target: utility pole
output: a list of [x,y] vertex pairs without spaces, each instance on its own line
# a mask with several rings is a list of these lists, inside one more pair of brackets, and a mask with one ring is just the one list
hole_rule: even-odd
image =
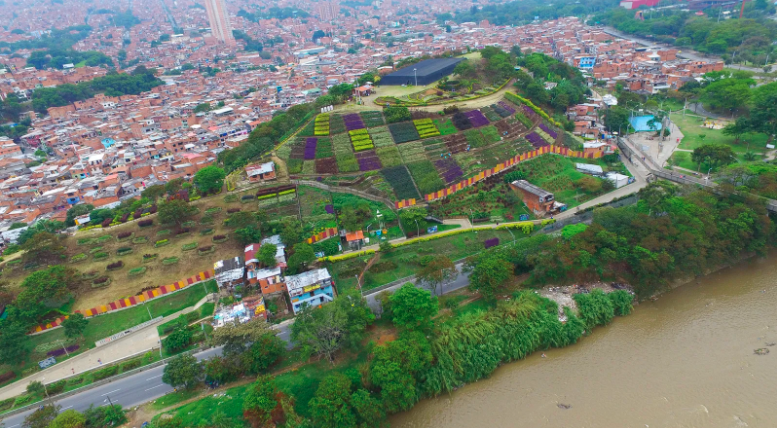
[[742,19],[745,6],[746,0],[742,0],[742,4],[740,12],[739,19]]

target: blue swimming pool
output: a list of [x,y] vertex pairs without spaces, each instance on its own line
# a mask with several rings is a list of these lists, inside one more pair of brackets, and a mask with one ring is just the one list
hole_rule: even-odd
[[638,132],[657,131],[662,129],[662,125],[659,121],[654,124],[654,128],[651,128],[648,124],[649,121],[655,117],[652,115],[645,115],[643,116],[637,116],[630,118],[630,122],[632,127]]

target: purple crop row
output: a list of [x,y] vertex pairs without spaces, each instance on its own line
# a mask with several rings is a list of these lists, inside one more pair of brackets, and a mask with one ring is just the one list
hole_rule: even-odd
[[478,110],[473,110],[466,113],[466,115],[470,120],[474,128],[475,127],[479,127],[484,126],[489,124],[488,119],[484,116],[482,112]]
[[333,205],[329,204],[328,203],[325,207],[325,211],[329,214],[334,214],[334,212]]
[[345,123],[347,130],[351,130],[364,129],[365,127],[364,123],[360,115],[354,113],[343,116],[343,119]]
[[539,127],[551,137],[554,139],[558,138],[557,137],[557,134],[554,130],[550,128],[546,125],[544,123],[540,123],[539,126]]
[[311,160],[315,159],[316,150],[317,142],[317,138],[307,138],[304,151],[304,160]]
[[526,117],[533,117],[537,114],[529,107],[524,105],[523,108],[524,114],[528,116]]
[[378,170],[382,168],[382,165],[377,155],[373,149],[369,151],[361,152],[356,154],[357,160],[359,164],[361,171],[367,171]]
[[485,241],[484,242],[484,248],[487,249],[495,246],[499,244],[499,238],[492,238]]
[[[47,352],[47,355],[53,357],[58,357],[66,354],[65,349],[61,348],[57,348],[57,349]],[[78,345],[72,345],[66,348],[67,352],[67,353],[71,353],[79,349],[81,347]]]
[[525,137],[532,145],[534,148],[538,149],[542,147],[549,146],[551,145],[548,143],[541,137],[537,134],[533,132],[532,132],[525,136]]
[[435,165],[440,173],[440,175],[447,184],[449,184],[455,181],[462,176],[463,176],[463,172],[460,167],[453,158],[448,158],[435,161]]
[[517,111],[512,106],[507,103],[503,101],[500,101],[499,104],[500,106],[508,111],[512,114],[513,114]]

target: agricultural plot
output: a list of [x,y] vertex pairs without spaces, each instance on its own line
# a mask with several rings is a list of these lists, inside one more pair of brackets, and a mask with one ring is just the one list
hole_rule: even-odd
[[335,174],[338,172],[337,165],[335,157],[328,157],[328,158],[315,159],[315,167],[316,173],[321,174]]
[[440,157],[444,154],[449,152],[448,148],[442,140],[436,139],[432,139],[423,141],[424,149],[428,158],[432,159]]
[[504,100],[499,102],[496,107],[494,105],[495,111],[500,112],[498,111],[497,106],[504,110],[508,113],[503,115],[501,113],[499,114],[503,116],[501,117],[507,117],[516,113],[516,110],[513,104]]
[[368,151],[364,151],[356,154],[360,171],[370,171],[382,169],[382,165],[378,156],[374,150],[370,150]]
[[469,152],[461,152],[453,155],[453,156],[457,163],[461,168],[464,176],[468,177],[481,170],[484,169],[484,162],[480,155],[475,153]]
[[451,119],[446,120],[443,122],[439,119],[434,119],[433,122],[439,131],[442,136],[450,135],[454,134],[458,132]]
[[357,152],[374,149],[374,145],[366,129],[361,128],[363,129],[351,130],[348,132],[354,151]]
[[317,138],[309,137],[306,141],[304,148],[304,160],[312,160],[316,158],[316,154]]
[[483,114],[480,110],[471,110],[466,113],[466,115],[473,127],[479,127],[484,126],[489,124],[488,120]]
[[484,138],[488,144],[496,143],[502,140],[500,133],[495,126],[485,126],[480,130]]
[[494,122],[500,120],[501,120],[502,117],[498,114],[497,114],[493,108],[493,105],[485,107],[481,107],[481,111],[484,115],[489,121]]
[[375,147],[383,147],[394,146],[395,144],[388,127],[386,126],[380,126],[367,130],[371,138]]
[[485,147],[487,144],[486,140],[483,136],[479,129],[471,129],[464,132],[466,140],[470,147],[475,148]]
[[423,195],[437,191],[445,187],[445,183],[441,179],[432,163],[428,160],[421,161],[410,163],[406,165],[421,194]]
[[297,174],[301,172],[303,167],[303,160],[301,159],[297,159],[291,158],[287,160],[287,167],[288,173],[293,174]]
[[406,167],[402,165],[383,169],[381,173],[386,181],[392,188],[396,197],[400,200],[413,198],[420,199],[419,194]]
[[356,113],[346,115],[342,117],[345,123],[346,129],[349,131],[364,129],[365,125],[360,115]]
[[401,122],[399,123],[395,123],[388,126],[392,136],[396,144],[400,144],[420,139],[419,138],[419,134],[415,126],[412,122]]
[[430,203],[429,212],[442,218],[454,216],[473,216],[477,219],[483,219],[492,221],[517,220],[523,213],[533,218],[531,211],[527,209],[519,197],[503,180],[501,176],[496,176],[480,182],[473,186],[463,190],[450,197]]
[[330,130],[331,135],[343,133],[347,130],[345,124],[343,117],[340,115],[332,115],[329,120]]
[[317,116],[314,122],[314,136],[326,136],[330,135],[330,118],[329,114],[325,113]]
[[329,227],[337,227],[336,221],[331,200],[331,195],[328,191],[306,186],[299,186],[298,191],[299,209],[302,217],[302,221],[306,224],[312,224],[315,231],[319,231]]
[[388,147],[379,147],[375,149],[375,151],[379,158],[381,163],[384,168],[390,167],[394,167],[402,165],[402,159],[396,146],[392,146]]
[[427,159],[424,148],[422,143],[417,142],[410,143],[398,146],[399,152],[405,164],[428,160]]
[[467,151],[471,147],[465,134],[463,133],[447,136],[444,141],[449,153],[459,153]]
[[336,160],[337,168],[339,172],[344,173],[356,172],[360,170],[359,163],[353,153],[348,152],[350,153],[336,154]]
[[303,165],[301,173],[307,175],[312,175],[316,174],[316,165],[315,160],[304,160]]
[[459,180],[463,176],[463,172],[460,166],[456,162],[452,156],[449,156],[442,159],[435,161],[435,165],[441,177],[445,182],[447,186]]
[[381,126],[385,124],[382,113],[378,111],[368,111],[366,112],[361,112],[360,114],[363,121],[366,127],[370,128],[377,127]]
[[465,113],[459,112],[452,116],[451,120],[456,129],[460,131],[464,131],[472,128],[473,125],[468,116]]
[[423,139],[437,136],[441,135],[439,131],[435,126],[431,119],[427,118],[425,119],[417,119],[413,121],[413,125],[414,124],[419,135],[419,139]]
[[301,136],[315,136],[315,128],[316,124],[315,120],[310,120],[305,126],[299,133],[298,135]]
[[532,132],[528,134],[525,137],[531,144],[535,149],[538,149],[542,147],[548,146],[550,145],[546,140],[536,133]]
[[329,158],[334,156],[334,151],[332,142],[330,138],[317,138],[317,144],[315,150],[315,158],[318,159]]
[[535,128],[534,132],[538,135],[546,142],[549,144],[553,144],[555,140],[555,138],[551,138],[551,136],[540,128],[540,127],[536,128]]
[[351,140],[349,134],[339,134],[333,136],[332,139],[335,155],[345,154],[352,154],[353,152]]
[[555,130],[554,130],[548,126],[544,123],[539,123],[539,128],[551,138],[555,141],[556,138],[557,140],[558,135]]

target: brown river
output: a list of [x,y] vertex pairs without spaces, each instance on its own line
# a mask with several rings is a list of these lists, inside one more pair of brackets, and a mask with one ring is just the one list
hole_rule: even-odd
[[[628,428],[698,427],[702,428],[777,427],[777,345],[767,346],[777,342],[777,252],[764,259],[753,259],[682,286],[660,297],[657,301],[640,304],[630,316],[616,319],[608,326],[599,328],[574,346],[546,351],[544,359],[538,352],[525,360],[503,365],[490,378],[464,387],[448,395],[420,402],[411,411],[391,417],[392,428],[477,428],[481,427]],[[768,355],[755,355],[754,349],[768,348]],[[559,404],[572,406],[565,410]]]

